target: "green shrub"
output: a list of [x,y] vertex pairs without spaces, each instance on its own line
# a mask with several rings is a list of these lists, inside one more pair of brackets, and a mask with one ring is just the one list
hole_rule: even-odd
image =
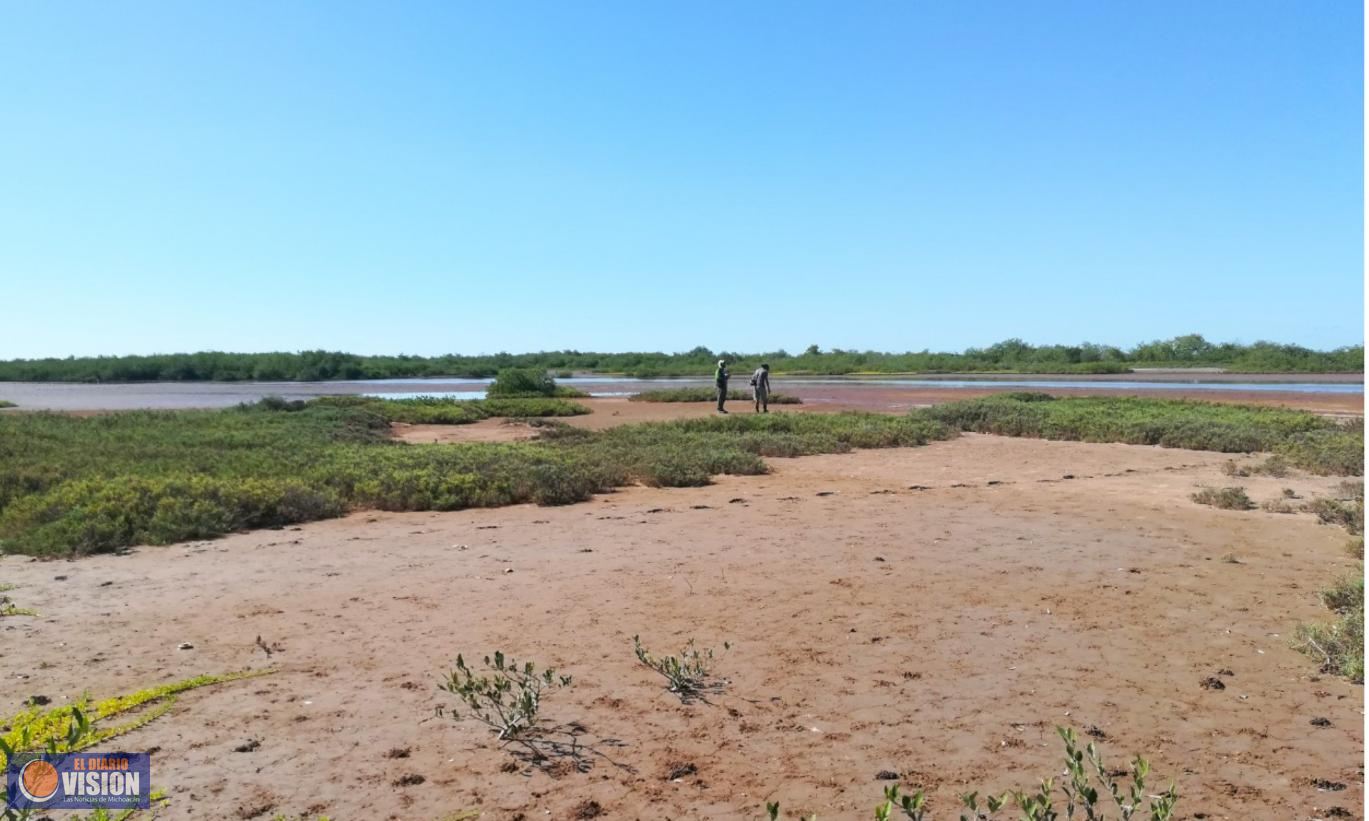
[[505,368],[500,371],[487,390],[487,398],[506,397],[520,397],[535,396],[552,397],[556,392],[556,383],[544,370],[532,368]]
[[[521,667],[512,659],[507,659],[501,651],[483,659],[487,674],[478,674],[470,669],[460,654],[441,688],[458,697],[468,716],[489,726],[501,741],[526,741],[539,731],[541,701],[545,692],[570,685],[573,677],[557,674],[551,667],[538,672],[535,663],[525,662]],[[463,716],[453,709],[451,716],[458,720]]]
[[1243,488],[1239,487],[1212,488],[1208,487],[1200,490],[1191,495],[1192,500],[1198,503],[1223,509],[1238,510],[1248,510],[1256,507]]
[[[701,650],[695,647],[692,639],[682,648],[678,656],[653,656],[642,646],[639,636],[633,635],[634,655],[642,665],[656,672],[666,679],[668,691],[679,697],[682,702],[688,703],[723,691],[728,682],[713,675],[711,668],[716,654],[712,648]],[[729,650],[731,645],[724,641],[724,651]]]
[[0,408],[12,408],[17,406],[16,404],[10,401],[6,400],[0,400]]

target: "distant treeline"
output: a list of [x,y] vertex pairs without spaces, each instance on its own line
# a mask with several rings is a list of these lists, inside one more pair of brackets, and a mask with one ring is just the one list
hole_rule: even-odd
[[255,354],[214,352],[137,356],[21,360],[0,361],[0,381],[60,381],[83,382],[284,380],[303,381],[413,377],[490,377],[506,367],[541,368],[564,376],[571,372],[613,373],[644,377],[710,374],[719,357],[745,367],[764,361],[779,373],[811,374],[979,372],[1066,373],[1123,373],[1142,367],[1219,367],[1238,372],[1363,372],[1363,345],[1324,351],[1267,342],[1213,344],[1196,334],[1138,345],[1128,350],[1096,344],[1034,346],[1016,339],[958,353],[915,352],[895,353],[835,349],[823,351],[816,344],[796,355],[782,350],[757,355],[713,350],[701,346],[684,353],[599,353],[560,351],[520,354],[417,356],[369,356],[323,351]]

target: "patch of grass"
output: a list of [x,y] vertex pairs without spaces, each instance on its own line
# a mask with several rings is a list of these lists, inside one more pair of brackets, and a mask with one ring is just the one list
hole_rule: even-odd
[[1238,510],[1252,510],[1255,506],[1243,488],[1239,487],[1212,488],[1208,487],[1193,493],[1191,497],[1194,502],[1223,509]]
[[1283,459],[1272,467],[1274,471],[1294,467],[1325,475],[1363,475],[1364,434],[1362,422],[1344,423],[1305,412],[1277,408],[1127,397],[1088,397],[1054,398],[1045,394],[1009,393],[922,409],[913,413],[963,430],[1002,435],[1096,442],[1115,442],[1233,453],[1274,452]]
[[11,598],[7,595],[9,591],[15,589],[15,585],[0,583],[0,617],[29,616],[34,616],[38,615],[36,611],[28,608],[22,608],[13,602]]
[[0,408],[10,408],[17,407],[16,403],[6,400],[0,400]]
[[[716,389],[703,386],[652,390],[630,395],[629,401],[672,403],[715,402],[717,397]],[[769,404],[802,404],[802,400],[794,396],[772,392],[768,398]],[[728,401],[750,401],[754,398],[749,391],[731,388],[728,392]]]
[[[601,432],[573,431],[541,419],[543,437],[537,441],[501,444],[411,445],[389,439],[389,421],[397,408],[426,408],[426,403],[332,398],[300,405],[268,403],[217,411],[131,412],[84,418],[42,413],[0,416],[0,550],[52,557],[114,551],[127,546],[212,537],[247,528],[272,527],[336,516],[353,509],[446,510],[525,503],[566,504],[624,485],[689,486],[708,484],[719,473],[758,474],[768,471],[762,457],[842,452],[854,448],[913,446],[955,435],[942,424],[919,419],[869,414],[737,416],[620,427]],[[545,399],[485,400],[482,407],[511,412],[503,403],[562,403]],[[444,412],[456,403],[443,401],[432,406]]]
[[1283,498],[1265,500],[1260,504],[1260,508],[1266,512],[1282,514],[1296,514],[1302,510],[1302,506]]
[[1291,469],[1287,458],[1278,454],[1274,454],[1258,464],[1250,465],[1244,465],[1233,460],[1229,460],[1223,464],[1222,470],[1226,475],[1234,477],[1248,477],[1256,475],[1265,475],[1276,478],[1285,478]]
[[[1321,594],[1322,602],[1339,617],[1334,622],[1299,625],[1295,639],[1295,646],[1320,660],[1322,671],[1344,676],[1356,682],[1364,682],[1364,579],[1362,567],[1360,572],[1343,578]],[[1359,540],[1359,554],[1362,559],[1363,540]]]
[[1361,480],[1345,480],[1338,484],[1335,491],[1337,500],[1364,502],[1364,482]]

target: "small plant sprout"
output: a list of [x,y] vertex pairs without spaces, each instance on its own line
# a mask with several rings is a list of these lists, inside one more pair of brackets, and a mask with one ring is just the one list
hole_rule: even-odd
[[[726,680],[717,679],[712,675],[711,668],[716,653],[710,648],[701,650],[696,648],[692,639],[687,643],[678,656],[653,657],[642,645],[639,636],[634,635],[634,652],[638,660],[645,666],[657,672],[667,680],[669,692],[673,693],[686,703],[721,691],[727,684]],[[723,650],[730,650],[731,644],[724,641]]]
[[[895,784],[885,788],[884,793],[885,800],[877,806],[874,813],[876,821],[889,821],[893,818],[905,818],[909,821],[926,821],[926,796],[922,790],[917,790],[909,794],[901,792],[899,786]],[[894,815],[895,811],[901,812],[901,816]]]
[[969,815],[961,814],[960,821],[979,821],[979,819],[990,817],[1009,803],[1010,795],[1006,793],[1001,796],[988,795],[984,797],[984,804],[980,803],[978,791],[963,794],[960,801],[970,811]]
[[[477,674],[467,666],[462,656],[458,655],[455,666],[440,688],[455,695],[466,705],[469,716],[485,724],[495,731],[500,741],[519,741],[536,732],[543,691],[571,685],[572,676],[557,674],[551,667],[538,672],[533,662],[525,662],[522,667],[499,651],[482,660],[490,674]],[[453,710],[452,717],[459,720],[463,717]],[[438,707],[439,716],[444,711]]]
[[1083,750],[1078,749],[1076,734],[1071,728],[1056,728],[1066,746],[1066,764],[1069,781],[1061,786],[1067,797],[1066,817],[1073,819],[1076,809],[1082,810],[1086,819],[1100,821],[1104,818],[1100,805],[1099,790],[1094,786],[1086,764],[1091,765],[1097,777],[1118,809],[1121,821],[1128,821],[1134,817],[1147,818],[1151,821],[1171,821],[1178,798],[1176,787],[1172,784],[1164,793],[1150,796],[1146,795],[1146,779],[1150,772],[1150,764],[1144,757],[1136,756],[1131,763],[1131,784],[1113,778],[1093,742]]
[[[1179,794],[1173,784],[1162,794],[1147,794],[1146,781],[1151,765],[1139,755],[1132,762],[1129,781],[1115,779],[1092,743],[1081,749],[1073,729],[1058,727],[1057,731],[1066,745],[1066,763],[1062,781],[1047,777],[1030,790],[1013,790],[996,795],[981,795],[978,791],[961,794],[960,802],[968,812],[959,814],[960,821],[984,821],[997,818],[1011,806],[1021,813],[1012,817],[1026,821],[1172,821]],[[884,788],[884,798],[874,809],[874,821],[928,821],[931,817],[926,793],[921,789],[905,792],[905,788],[896,784]],[[770,821],[780,821],[779,802],[768,802],[766,807]],[[1108,814],[1109,809],[1102,804],[1110,799],[1119,814]],[[1063,795],[1064,807],[1055,804]]]
[[[782,817],[780,813],[780,806],[779,802],[767,802],[766,807],[768,821],[779,821]],[[817,814],[811,814],[810,815],[801,817],[801,821],[817,821]]]

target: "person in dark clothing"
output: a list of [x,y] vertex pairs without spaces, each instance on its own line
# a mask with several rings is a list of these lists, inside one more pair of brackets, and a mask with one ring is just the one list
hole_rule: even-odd
[[768,413],[768,398],[770,394],[769,364],[762,364],[753,374],[750,381],[753,391],[753,398],[756,412]]
[[715,384],[717,391],[717,411],[721,413],[728,413],[724,406],[727,397],[729,373],[727,369],[727,365],[726,360],[719,359],[715,373]]

